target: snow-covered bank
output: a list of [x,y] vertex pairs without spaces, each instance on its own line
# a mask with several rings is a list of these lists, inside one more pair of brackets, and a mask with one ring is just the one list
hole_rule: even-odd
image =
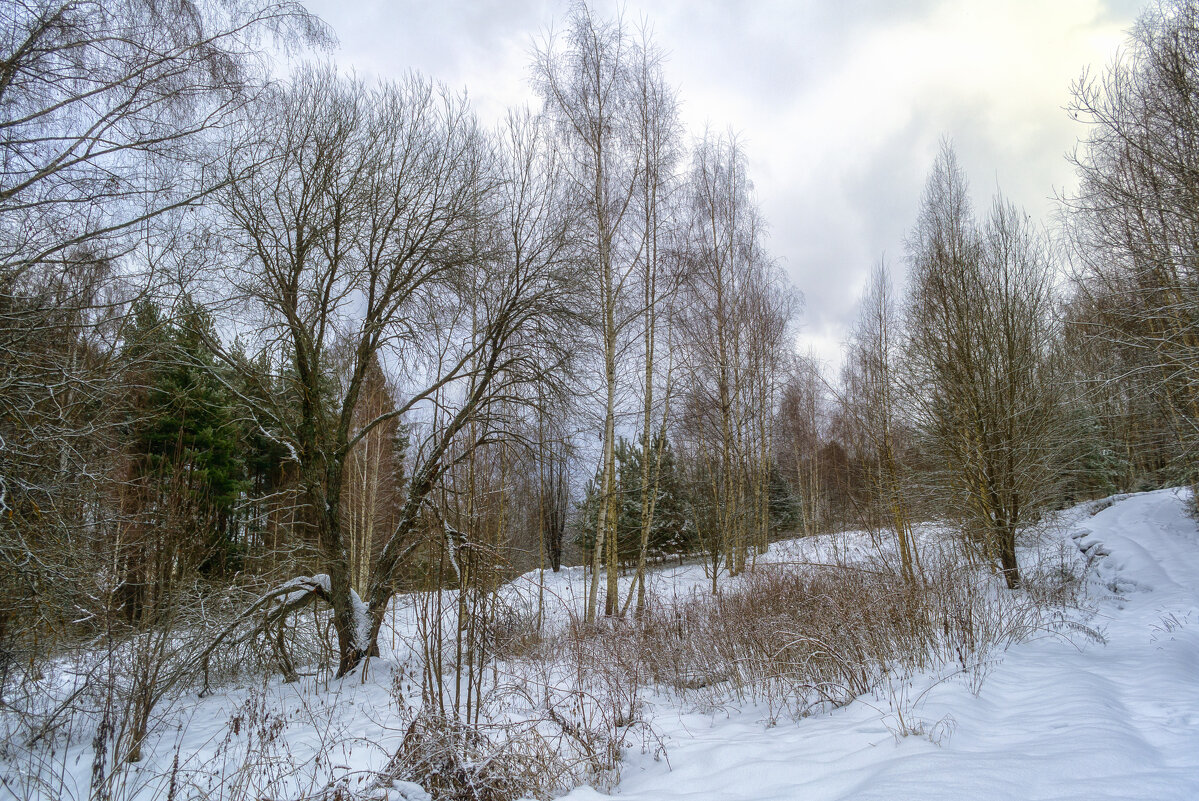
[[[977,697],[962,677],[896,689],[895,697],[866,699],[830,714],[765,728],[750,709],[731,716],[680,714],[659,707],[655,723],[667,738],[670,764],[636,756],[626,768],[617,796],[629,800],[714,799],[766,801],[790,799],[1074,799],[1080,801],[1148,799],[1193,799],[1199,797],[1199,530],[1185,512],[1182,493],[1168,490],[1126,497],[1075,524],[1076,539],[1097,562],[1088,588],[1096,605],[1095,625],[1102,631],[1106,645],[1084,638],[1041,638],[1012,647],[992,667]],[[900,711],[909,727],[925,729],[927,736],[898,736]],[[566,797],[574,801],[607,797],[581,787]]]

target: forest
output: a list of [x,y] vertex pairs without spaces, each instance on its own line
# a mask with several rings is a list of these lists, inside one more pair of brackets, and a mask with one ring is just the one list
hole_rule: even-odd
[[[333,28],[291,0],[0,0],[0,795],[16,798],[547,799],[581,786],[615,789],[629,750],[670,758],[649,711],[653,697],[707,709],[760,704],[773,722],[829,713],[917,671],[948,666],[981,685],[992,654],[1040,633],[1103,639],[1081,616],[1086,563],[1047,554],[1065,509],[1113,495],[1172,487],[1199,487],[1199,1],[1151,3],[1109,64],[1080,73],[1068,111],[1087,126],[1071,158],[1078,186],[1057,198],[1060,214],[1044,225],[999,194],[976,209],[948,131],[893,269],[882,257],[870,272],[840,366],[830,367],[798,349],[805,299],[775,254],[756,194],[745,142],[735,127],[688,130],[653,26],[575,0],[550,29],[530,33],[528,80],[538,102],[484,127],[466,95],[418,72],[393,80],[357,77],[335,63]],[[351,686],[371,683],[386,737],[332,724]],[[214,697],[245,698],[219,712],[221,732],[191,739],[183,711]],[[283,713],[270,700],[292,690],[313,701]],[[671,569],[691,577],[684,592],[654,582]],[[360,759],[333,755],[354,739]]]

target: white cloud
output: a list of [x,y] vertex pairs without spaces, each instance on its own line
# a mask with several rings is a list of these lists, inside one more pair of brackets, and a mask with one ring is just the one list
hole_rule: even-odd
[[[885,251],[895,267],[902,265],[902,237],[914,218],[924,179],[942,134],[952,138],[973,185],[976,204],[984,206],[997,185],[1038,219],[1049,214],[1053,190],[1073,181],[1064,156],[1081,131],[1065,112],[1070,85],[1086,65],[1103,65],[1110,59],[1132,21],[1129,8],[1112,13],[1098,0],[982,0],[900,3],[882,0],[832,5],[776,0],[752,2],[696,2],[692,0],[643,1],[625,5],[627,21],[648,20],[669,56],[668,77],[682,89],[684,119],[695,134],[707,123],[742,131],[761,204],[773,228],[772,247],[808,300],[804,341],[827,360],[836,360],[867,270]],[[337,60],[373,74],[398,74],[415,67],[456,87],[467,86],[483,120],[499,121],[506,106],[532,98],[526,82],[531,41],[566,13],[567,3],[548,0],[454,0],[347,5],[330,0],[309,3],[336,27],[344,45]],[[603,0],[596,7],[610,14],[616,4]]]

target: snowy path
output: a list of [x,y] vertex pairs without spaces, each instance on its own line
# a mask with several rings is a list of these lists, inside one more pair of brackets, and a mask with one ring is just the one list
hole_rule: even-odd
[[[667,735],[670,765],[637,756],[627,765],[616,798],[661,801],[692,799],[773,801],[777,799],[1076,799],[1080,801],[1147,799],[1199,799],[1199,532],[1172,490],[1130,496],[1078,524],[1077,539],[1099,561],[1092,587],[1100,610],[1091,624],[1101,629],[1108,644],[1042,639],[1011,648],[986,679],[977,698],[959,677],[934,686],[907,714],[946,734],[937,746],[926,737],[895,738],[887,728],[896,724],[886,698],[852,705],[833,714],[766,729],[752,709],[726,716],[676,715],[659,708],[655,724]],[[607,798],[589,788],[579,788],[566,797],[573,801]]]

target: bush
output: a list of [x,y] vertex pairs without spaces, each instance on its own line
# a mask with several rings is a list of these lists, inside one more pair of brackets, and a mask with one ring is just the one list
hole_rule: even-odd
[[544,797],[578,783],[569,781],[570,768],[552,739],[547,737],[534,722],[488,726],[471,725],[433,711],[422,711],[416,715],[408,727],[400,747],[375,782],[377,788],[418,785],[436,801],[511,801],[533,795]]
[[990,575],[954,565],[952,559],[926,553],[923,581],[908,584],[891,570],[846,561],[821,567],[763,563],[716,596],[697,593],[678,601],[654,603],[642,624],[643,659],[653,679],[683,696],[693,697],[710,708],[738,702],[765,703],[773,716],[784,714],[799,717],[821,708],[840,706],[885,684],[890,676],[954,665],[966,673],[987,660],[987,654],[1025,638],[1045,626],[1044,604],[1068,602],[1071,577],[1058,577],[1051,593],[997,593]]

